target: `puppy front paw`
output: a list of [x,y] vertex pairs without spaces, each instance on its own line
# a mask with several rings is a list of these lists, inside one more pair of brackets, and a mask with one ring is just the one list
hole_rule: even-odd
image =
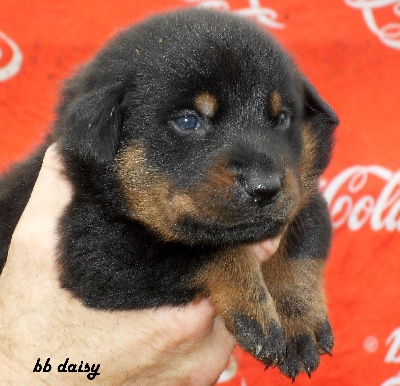
[[[286,347],[284,358],[278,364],[280,371],[294,380],[301,371],[306,372],[309,376],[318,367],[320,360],[320,355],[324,353],[331,353],[333,346],[333,334],[327,316],[327,311],[322,279],[323,261],[312,259],[289,259],[283,253],[269,260],[264,268],[264,278],[275,305],[276,312],[279,318],[285,339]],[[281,278],[278,282],[276,277]]]
[[284,357],[278,364],[280,371],[289,377],[294,380],[301,371],[306,372],[311,377],[312,372],[317,368],[320,362],[320,355],[326,353],[330,354],[333,347],[333,334],[328,320],[318,321],[314,321],[313,326],[311,325],[310,321],[305,318],[295,318],[295,320],[287,321],[283,321],[286,344],[286,349]]
[[198,274],[193,282],[194,288],[200,288],[199,292],[205,296],[209,296],[219,314],[223,319],[227,328],[237,339],[240,346],[266,365],[276,365],[284,359],[286,346],[283,332],[273,299],[266,286],[258,263],[246,247],[227,250],[203,268]]

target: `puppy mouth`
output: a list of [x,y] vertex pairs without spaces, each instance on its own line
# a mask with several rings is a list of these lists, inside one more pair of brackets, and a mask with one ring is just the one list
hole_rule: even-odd
[[297,201],[284,191],[278,201],[265,206],[255,205],[248,197],[245,201],[242,196],[235,200],[225,200],[225,197],[213,197],[208,202],[208,206],[203,200],[199,201],[191,200],[193,211],[182,211],[175,217],[173,221],[169,221],[171,232],[176,240],[191,245],[235,246],[241,244],[252,243],[276,237],[284,230],[290,220]]
[[221,245],[227,245],[231,246],[239,244],[256,242],[278,236],[283,230],[288,220],[280,216],[273,219],[269,219],[263,216],[258,216],[246,221],[241,221],[231,224],[224,224],[210,220],[202,219],[195,219],[187,216],[182,218],[175,224],[174,231],[179,237],[179,239],[185,243],[192,245],[200,244]]

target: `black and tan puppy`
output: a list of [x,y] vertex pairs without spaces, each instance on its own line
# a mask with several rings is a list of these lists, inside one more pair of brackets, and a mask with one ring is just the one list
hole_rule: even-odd
[[[65,163],[66,173],[74,188],[74,196],[59,225],[60,236],[59,255],[61,284],[90,307],[113,310],[146,308],[167,305],[181,305],[200,297],[210,297],[230,330],[243,348],[267,365],[278,365],[282,372],[294,379],[301,370],[310,373],[318,366],[320,353],[331,352],[333,341],[324,298],[322,272],[330,244],[331,230],[327,207],[318,190],[318,179],[329,161],[337,118],[332,110],[298,71],[289,57],[265,31],[245,19],[228,14],[202,10],[186,10],[153,18],[122,33],[66,83],[53,131],[42,146],[31,158],[13,167],[0,181],[0,258],[4,266],[12,233],[30,194],[47,144],[57,141]],[[278,252],[260,267],[247,250],[247,244],[284,233]]]

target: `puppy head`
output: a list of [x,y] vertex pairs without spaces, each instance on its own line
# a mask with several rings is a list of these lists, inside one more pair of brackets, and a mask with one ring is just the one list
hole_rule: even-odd
[[63,102],[59,108],[58,133],[60,142],[82,162],[106,170],[112,170],[131,217],[143,223],[165,240],[196,244],[231,244],[254,241],[277,235],[307,201],[307,197],[317,189],[317,179],[325,168],[330,158],[333,128],[338,124],[335,114],[297,70],[282,49],[259,27],[244,19],[228,14],[194,9],[156,17],[124,32],[108,46],[67,85]]

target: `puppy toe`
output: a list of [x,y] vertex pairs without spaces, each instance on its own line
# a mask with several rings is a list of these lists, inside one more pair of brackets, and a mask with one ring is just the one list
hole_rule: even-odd
[[250,353],[268,367],[272,364],[276,364],[284,358],[285,348],[285,342],[282,330],[278,322],[274,320],[266,324],[265,328],[255,319],[243,314],[238,314],[233,317],[233,323],[236,331],[236,335],[238,342],[242,348]]
[[333,334],[331,326],[328,320],[324,320],[319,328],[316,333],[316,339],[320,349],[323,353],[327,353],[331,355],[334,344]]
[[300,371],[298,356],[298,352],[297,343],[296,339],[293,339],[286,343],[286,348],[285,359],[279,363],[279,368],[282,373],[289,377],[294,381]]
[[[298,330],[295,334],[288,334],[286,339],[287,341],[285,357],[283,361],[279,362],[279,367],[282,373],[294,380],[300,372],[305,371],[310,377],[312,372],[316,370],[320,362],[321,349],[324,352],[329,352],[329,348],[333,348],[333,340],[329,322],[324,322],[316,332],[303,326],[302,330]],[[301,325],[299,321],[298,326]]]
[[319,354],[318,350],[312,338],[309,335],[305,335],[298,338],[297,342],[299,357],[302,362],[303,368],[306,373],[310,376],[313,371],[318,367],[320,361]]
[[275,364],[284,358],[285,353],[286,349],[286,345],[284,335],[280,325],[277,322],[273,321],[269,324],[268,333],[268,337],[266,341],[266,347],[267,357],[271,358]]

